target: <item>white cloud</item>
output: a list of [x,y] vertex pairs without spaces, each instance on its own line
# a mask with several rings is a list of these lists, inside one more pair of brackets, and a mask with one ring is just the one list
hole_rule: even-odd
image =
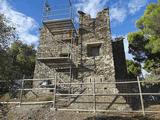
[[111,8],[110,11],[111,23],[113,21],[122,23],[125,19],[127,16],[127,10],[123,8],[113,7],[115,8]]
[[147,0],[131,0],[128,4],[129,12],[130,14],[134,14],[138,11],[143,7],[146,6],[147,2]]
[[[77,10],[80,10],[86,13],[91,15],[92,18],[95,18],[98,12],[105,8],[106,5],[109,0],[78,0],[78,2],[75,6]],[[118,5],[114,6],[116,5],[112,5],[110,11],[111,21],[118,22],[123,22],[125,19],[127,15],[127,10],[124,8],[120,8]]]
[[[116,3],[111,5],[110,8],[110,12],[111,22],[121,23],[124,22],[124,21],[128,15],[133,14],[134,14],[139,11],[143,7],[147,4],[146,0],[129,0],[129,3],[128,1],[122,2],[122,0],[117,0],[117,2]],[[82,11],[91,15],[91,17],[95,18],[98,12],[105,8],[105,7],[109,1],[112,1],[110,0],[77,0],[78,3],[75,6],[77,10],[82,10]]]
[[78,0],[78,2],[75,6],[77,10],[80,10],[88,14],[90,14],[92,18],[95,18],[98,12],[102,10],[102,8],[103,10],[105,6],[108,1],[109,0]]
[[126,4],[123,3],[125,2],[121,2],[121,0],[118,1],[116,1],[118,2],[112,5],[110,10],[111,22],[115,22],[120,23],[124,22],[124,21],[128,15],[133,14],[134,14],[140,10],[141,10],[142,7],[146,6],[147,3],[146,0],[128,0],[130,1]]
[[32,18],[23,14],[24,13],[21,13],[13,9],[11,5],[5,0],[0,0],[0,13],[5,15],[8,20],[10,21],[10,25],[13,25],[15,27],[19,37],[19,39],[26,43],[30,44],[34,44],[37,43],[38,39],[38,35],[35,35],[35,34],[38,29],[38,23]]

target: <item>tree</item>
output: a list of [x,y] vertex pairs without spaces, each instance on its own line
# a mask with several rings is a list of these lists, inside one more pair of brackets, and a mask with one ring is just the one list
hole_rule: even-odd
[[[16,39],[15,28],[11,26],[8,25],[9,22],[7,20],[4,16],[5,15],[0,14],[0,92],[1,90],[0,94],[5,92],[8,91],[8,86],[9,88],[8,82],[9,82],[11,69],[9,68],[12,66],[10,60],[11,62],[11,59],[7,52],[7,51],[9,47],[10,42],[15,40]],[[6,80],[6,82],[1,83],[1,80]]]
[[0,64],[1,62],[0,67],[0,80],[9,80],[10,76],[10,71],[11,63],[11,59],[6,50],[1,50],[0,53]]
[[[23,77],[24,74],[27,78],[34,76],[33,75],[34,68],[35,62],[36,50],[35,50],[33,45],[29,45],[25,44],[18,40],[14,40],[18,38],[16,35],[15,29],[11,26],[7,25],[7,21],[8,22],[4,16],[0,14],[0,28],[1,26],[0,33],[0,71],[0,80],[10,80],[19,79]],[[11,42],[12,40],[12,44]]]
[[29,45],[25,44],[20,41],[16,41],[12,43],[10,48],[8,52],[9,55],[12,60],[11,59],[12,63],[12,79],[15,79],[22,78],[24,74],[25,76],[25,77],[29,78],[33,76],[33,75],[35,64],[36,50],[35,50],[33,45]]
[[25,44],[20,41],[14,41],[11,45],[7,50],[3,50],[3,54],[1,56],[0,62],[4,64],[1,64],[0,67],[0,80],[10,80],[21,79],[25,75],[26,78],[30,78],[33,77],[34,68],[35,64],[36,50],[35,50],[33,45],[29,45]]
[[157,2],[159,3],[152,3],[149,5],[148,6],[144,13],[144,15],[136,22],[137,28],[140,30],[128,34],[129,48],[129,52],[134,56],[134,60],[138,62],[144,63],[144,69],[145,69],[149,72],[153,72],[159,69],[160,65],[160,0]]
[[3,48],[4,49],[9,46],[7,45],[11,42],[10,41],[14,40],[16,36],[15,32],[15,28],[11,26],[7,25],[7,21],[8,22],[6,18],[5,19],[4,15],[0,14],[0,52]]
[[9,72],[10,60],[9,56],[7,52],[8,46],[10,42],[15,40],[16,37],[14,36],[16,36],[14,27],[7,25],[7,21],[8,22],[4,16],[5,15],[0,14],[0,80],[7,80],[9,76],[9,74],[8,76]]
[[127,63],[127,67],[128,77],[132,79],[133,78],[135,78],[141,74],[141,65],[138,63],[131,60],[127,60],[126,63]]
[[[33,45],[29,45],[25,44],[18,40],[16,40],[18,37],[16,35],[15,29],[11,26],[10,26],[6,23],[8,22],[3,15],[0,14],[0,54],[0,80],[6,80],[3,82],[0,81],[0,95],[2,91],[2,95],[3,94],[6,92],[8,92],[9,88],[15,84],[15,82],[14,80],[20,79],[25,75],[26,78],[30,78],[34,75],[33,74],[35,63],[36,50],[35,50]],[[29,82],[25,83],[25,85],[29,86],[33,85],[32,84],[30,80]]]

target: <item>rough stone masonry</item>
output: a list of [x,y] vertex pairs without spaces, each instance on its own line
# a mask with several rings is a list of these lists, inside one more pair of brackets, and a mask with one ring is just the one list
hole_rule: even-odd
[[[61,93],[74,94],[78,94],[71,96],[65,96],[57,97],[57,104],[64,104],[61,106],[57,105],[57,109],[60,106],[60,108],[70,108],[88,110],[126,110],[130,109],[125,97],[121,96],[106,96],[101,94],[116,94],[127,90],[126,86],[118,86],[115,84],[111,84],[109,83],[105,84],[102,82],[108,82],[125,81],[127,78],[127,72],[126,68],[124,48],[123,43],[123,39],[118,38],[112,41],[111,36],[110,24],[109,13],[109,9],[105,9],[98,13],[96,18],[91,18],[91,16],[79,10],[79,25],[78,33],[73,29],[67,32],[59,33],[54,34],[58,27],[52,26],[53,31],[44,25],[41,30],[40,44],[38,49],[37,58],[34,75],[34,78],[54,78],[60,82],[73,83],[85,83],[81,85],[73,85],[59,86],[59,92],[57,89],[57,94]],[[56,22],[56,26],[61,24],[61,25],[65,22],[59,21]],[[34,84],[35,87],[39,86],[40,82],[35,81]],[[65,102],[59,100],[62,98],[65,98]],[[52,22],[48,22],[48,26],[52,24]],[[64,27],[68,29],[67,25]],[[63,62],[66,65],[62,65]],[[81,93],[83,95],[77,95]],[[55,74],[57,77],[56,79]],[[51,83],[54,84],[54,82]]]

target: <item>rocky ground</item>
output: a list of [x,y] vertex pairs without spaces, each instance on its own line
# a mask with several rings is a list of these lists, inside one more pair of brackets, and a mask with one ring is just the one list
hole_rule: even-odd
[[[14,106],[0,105],[0,119],[3,120],[160,120],[160,115],[158,114],[149,114],[144,117],[142,115],[138,114],[126,114],[114,113],[110,114],[104,113],[96,113],[98,114],[80,112],[80,113],[73,112],[55,111],[51,109],[51,105],[49,104],[45,105],[27,105],[23,105],[20,107]],[[159,107],[156,106],[151,108],[158,109],[159,109]]]

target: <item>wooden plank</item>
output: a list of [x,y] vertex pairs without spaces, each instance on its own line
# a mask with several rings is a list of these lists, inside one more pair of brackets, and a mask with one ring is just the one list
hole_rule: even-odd
[[43,24],[55,24],[68,23],[72,23],[72,20],[70,19],[62,19],[60,20],[48,20],[43,22]]
[[[31,102],[21,102],[21,105],[25,105],[36,104],[41,104],[52,103],[54,101],[42,101],[36,102],[38,101],[34,102],[33,101]],[[0,102],[0,104],[20,104],[20,102]]]
[[[123,111],[117,110],[96,110],[96,112],[101,112],[114,113],[140,113],[143,111],[138,111],[134,110],[130,111],[122,110]],[[58,111],[73,111],[86,112],[94,112],[94,108],[93,110],[83,109],[58,109]],[[146,111],[146,113],[160,113],[159,109],[158,111]]]
[[[141,94],[139,93],[123,93],[113,94],[109,93],[111,94],[107,93],[109,94],[94,94],[97,96],[138,96]],[[58,96],[93,96],[93,94],[55,94]],[[140,93],[143,95],[160,95],[160,93]]]
[[33,78],[34,79],[22,79],[25,81],[39,81],[50,80],[54,80],[54,78],[41,78],[37,79]]
[[139,93],[140,97],[141,105],[143,116],[145,116],[144,104],[143,99],[141,86],[140,81],[138,76],[137,78],[138,83]]
[[[64,26],[60,25],[62,26],[49,26],[48,28],[51,32],[55,30],[56,31],[68,31],[68,34],[70,34],[74,28],[72,27],[74,26]],[[70,32],[69,33],[69,31],[70,31]]]
[[52,103],[54,101],[41,101],[37,102],[22,102],[21,105],[32,105],[30,104],[34,105],[39,104],[43,104]]
[[[69,72],[70,76],[70,80],[69,89],[69,94],[73,94],[71,93],[71,89],[72,83],[71,85],[72,81],[72,63],[70,61],[70,74]],[[70,54],[70,58],[72,61],[72,54]],[[69,101],[71,101],[71,95],[69,98]],[[71,46],[70,50],[70,52],[72,48]],[[72,43],[72,40],[71,41]]]
[[[73,111],[86,112],[94,112],[94,109],[89,110],[87,109],[68,109],[62,108],[64,109],[58,109],[58,111]],[[123,113],[136,112],[136,113],[139,112],[138,113],[142,111],[126,111],[114,110],[96,110],[96,112],[117,112],[115,113],[119,112],[117,113],[125,112]]]
[[26,91],[37,90],[54,90],[56,88],[27,88],[23,89],[17,89],[21,91],[22,90]]
[[7,102],[3,101],[5,102],[0,102],[0,104],[20,104],[20,102]]
[[[132,82],[95,82],[95,84],[117,84],[115,83],[120,84],[122,84],[127,83],[125,84],[133,83],[137,83],[137,81],[135,82],[136,81]],[[68,85],[66,84],[79,85],[84,85],[91,84],[89,85],[93,84],[91,82],[87,82],[75,83],[71,83],[67,82],[69,83],[62,83],[60,84],[64,84]],[[57,84],[59,84],[58,82]]]
[[[21,79],[21,84],[20,97],[20,101],[19,106],[21,106],[23,94],[24,81],[25,80],[22,80]],[[23,76],[23,79],[25,78],[25,76]]]
[[[126,84],[139,83],[136,81],[127,81],[129,82],[125,81],[127,82],[95,82],[95,84]],[[89,84],[93,84],[91,82],[87,82],[79,83],[71,83],[67,82],[69,83],[61,83],[64,84],[70,84],[77,85],[81,85],[86,84],[84,85]],[[156,82],[156,81],[155,80],[155,82]]]
[[61,34],[67,33],[73,30],[71,29],[61,29],[59,30],[53,30],[49,31],[54,35],[59,34]]
[[74,29],[73,24],[62,24],[58,25],[51,25],[47,27],[51,30],[54,29],[58,30],[59,29],[68,29],[66,28],[71,29],[73,29],[73,27]]
[[57,87],[57,73],[55,73],[55,84],[54,97],[53,104],[53,108],[56,109],[56,95],[57,89],[56,91]]
[[45,24],[47,27],[52,26],[73,26],[73,25],[72,21],[64,21],[62,22],[55,22],[45,23]]
[[95,93],[96,95],[95,90],[95,78],[93,78],[93,93],[94,101],[93,99],[94,105],[94,114],[96,111],[96,97]]

